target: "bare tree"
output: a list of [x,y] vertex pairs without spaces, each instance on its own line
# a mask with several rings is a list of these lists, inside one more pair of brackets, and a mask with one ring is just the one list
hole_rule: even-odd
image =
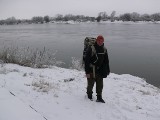
[[43,17],[39,16],[34,16],[36,17],[32,17],[32,22],[35,23],[43,23]]
[[160,21],[160,13],[154,13],[156,14],[152,14],[151,17],[153,21]]
[[148,14],[144,14],[142,15],[141,16],[141,20],[144,21],[151,21],[151,16]]
[[126,13],[122,15],[120,15],[120,19],[123,21],[131,21],[131,14],[130,13]]
[[45,17],[44,15],[44,20],[46,23],[50,22],[50,19],[48,15],[46,15]]
[[5,21],[6,24],[9,25],[17,24],[17,21],[15,17],[9,17],[11,18],[7,18]]
[[55,18],[56,21],[62,21],[63,19],[63,15],[59,14],[57,14]]
[[114,22],[115,21],[115,17],[116,11],[112,11],[111,15],[110,16],[111,22]]
[[108,16],[106,12],[100,12],[99,14],[98,12],[98,17],[96,18],[98,23],[99,22],[102,21],[100,20],[106,21],[108,17]]
[[131,13],[131,20],[135,22],[140,20],[140,14],[139,14],[135,12]]

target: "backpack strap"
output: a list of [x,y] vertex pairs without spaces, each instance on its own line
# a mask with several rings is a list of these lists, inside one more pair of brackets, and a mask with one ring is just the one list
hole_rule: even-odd
[[98,59],[98,58],[95,47],[93,45],[91,46],[92,52],[92,56],[95,55],[97,59],[95,59],[97,60],[93,62],[96,63]]
[[[94,60],[94,63],[97,62],[98,58],[98,56],[97,56],[95,47],[92,45],[91,46],[92,52],[92,56],[95,55],[96,55],[96,59],[97,58],[95,62]],[[93,78],[95,78],[95,65],[90,64],[92,65],[91,66],[93,70]]]
[[96,50],[94,46],[92,45],[91,44],[92,53],[92,57],[95,53],[96,55]]

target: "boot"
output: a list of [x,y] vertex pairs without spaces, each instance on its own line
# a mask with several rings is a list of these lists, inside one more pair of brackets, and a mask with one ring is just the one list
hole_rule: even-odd
[[88,99],[93,100],[92,98],[92,94],[88,94]]
[[99,102],[104,103],[106,102],[102,99],[102,95],[97,95],[97,99],[96,102]]

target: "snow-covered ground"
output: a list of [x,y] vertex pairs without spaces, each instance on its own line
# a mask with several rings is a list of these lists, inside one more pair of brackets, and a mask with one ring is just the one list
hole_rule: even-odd
[[126,74],[122,75],[119,75],[111,73],[108,78],[104,79],[104,84],[103,97],[106,103],[99,103],[95,102],[96,98],[95,89],[94,87],[94,101],[88,100],[86,96],[86,80],[84,72],[82,71],[73,70],[55,67],[42,69],[35,69],[12,64],[7,64],[3,65],[0,65],[0,120],[160,120],[160,90],[157,88],[147,83],[142,79],[137,77]]

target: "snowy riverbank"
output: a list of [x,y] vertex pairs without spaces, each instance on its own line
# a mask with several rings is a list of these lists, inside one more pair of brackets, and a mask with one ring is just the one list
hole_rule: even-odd
[[0,65],[0,120],[107,120],[159,120],[160,116],[160,89],[157,88],[147,83],[142,79],[137,77],[125,74],[126,75],[119,75],[111,73],[108,78],[104,79],[104,84],[103,97],[106,102],[105,104],[95,102],[96,98],[95,89],[94,92],[94,101],[91,101],[86,98],[86,80],[84,72],[82,71],[73,70],[55,67],[43,69],[35,69],[12,64],[7,64],[3,65]]
[[[160,21],[135,21],[137,22],[129,21],[116,21],[112,22],[110,21],[106,21],[94,22],[90,21],[82,22],[74,21],[70,20],[72,21],[52,21],[49,23],[62,24],[88,24],[86,23],[90,24],[89,23],[95,24],[99,23],[97,24],[160,24]],[[47,22],[46,24],[48,24]]]

